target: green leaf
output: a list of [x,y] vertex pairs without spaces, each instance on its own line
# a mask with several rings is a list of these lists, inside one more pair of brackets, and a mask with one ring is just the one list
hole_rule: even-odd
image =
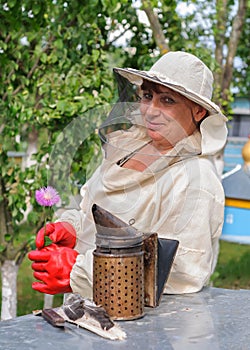
[[6,242],[10,242],[12,237],[10,234],[6,234],[5,233],[4,238]]
[[45,64],[47,61],[48,57],[46,53],[42,53],[40,57],[41,62]]
[[58,110],[62,112],[63,112],[65,111],[67,107],[67,102],[68,104],[67,100],[60,100],[59,102],[58,100],[57,106]]
[[62,50],[64,46],[63,41],[62,39],[57,39],[54,43],[54,44],[56,48],[61,50],[61,48]]
[[4,245],[0,245],[0,253],[4,252],[6,248]]
[[39,217],[40,219],[40,214],[37,212],[33,210],[29,212],[28,217],[28,222],[35,224],[37,221],[38,223]]
[[96,62],[98,59],[100,55],[100,51],[95,49],[93,49],[92,52],[92,57],[94,62]]
[[53,243],[53,241],[47,236],[45,236],[45,241],[44,246],[47,246]]
[[36,240],[36,235],[32,235],[29,239],[28,242],[28,246],[31,250],[35,250],[36,248],[36,242],[35,244]]
[[15,7],[16,3],[16,0],[8,0],[7,3],[8,7],[11,8]]
[[35,2],[32,7],[32,13],[33,11],[34,15],[38,15],[41,9],[41,4],[40,6],[39,2]]

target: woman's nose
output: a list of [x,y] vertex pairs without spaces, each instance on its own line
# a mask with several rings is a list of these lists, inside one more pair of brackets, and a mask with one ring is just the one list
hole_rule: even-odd
[[153,98],[150,102],[148,106],[146,114],[147,113],[149,115],[154,116],[158,116],[161,112],[157,99],[155,99]]

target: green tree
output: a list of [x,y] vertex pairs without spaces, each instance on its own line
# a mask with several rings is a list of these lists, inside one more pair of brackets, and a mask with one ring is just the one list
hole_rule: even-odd
[[[108,56],[104,50],[105,42],[97,21],[96,2],[83,6],[77,2],[51,1],[18,1],[12,0],[4,2],[0,9],[1,22],[0,35],[1,85],[0,89],[1,99],[0,114],[1,124],[0,147],[1,171],[0,194],[0,259],[2,276],[3,300],[9,301],[2,305],[2,318],[14,317],[16,310],[16,276],[18,268],[29,247],[29,242],[18,242],[19,225],[27,208],[27,197],[33,209],[28,216],[28,220],[37,230],[45,221],[41,208],[34,202],[34,190],[47,185],[49,155],[58,136],[62,136],[64,127],[79,115],[83,121],[82,130],[89,128],[96,123],[96,116],[92,115],[92,119],[84,118],[84,113],[94,106],[111,102],[113,86]],[[76,162],[71,167],[81,172],[81,182],[85,182],[86,161],[95,151],[95,145],[98,141],[95,133],[89,133],[81,146],[81,153],[75,154]],[[34,165],[24,168],[8,156],[8,151],[27,151],[27,139],[32,135],[37,149],[33,155]],[[75,135],[66,135],[64,142],[66,157],[68,144],[73,148]],[[61,161],[60,172],[64,172],[65,161]]]

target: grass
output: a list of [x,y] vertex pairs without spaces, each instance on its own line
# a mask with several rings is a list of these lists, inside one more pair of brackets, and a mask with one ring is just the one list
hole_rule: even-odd
[[229,289],[250,289],[250,245],[244,245],[222,241],[220,243],[220,251],[218,261],[214,275],[212,277],[212,282],[214,287],[224,288]]
[[[222,241],[220,243],[220,252],[218,262],[215,273],[212,275],[211,284],[215,287],[230,289],[250,289],[250,245],[243,245]],[[17,283],[18,289],[17,314],[18,316],[28,314],[34,310],[43,308],[44,294],[34,291],[31,287],[32,281],[34,281],[33,274],[31,267],[31,261],[26,257],[21,265],[19,270]],[[63,296],[61,295],[55,295],[53,303],[54,308],[62,304]],[[1,288],[0,290],[0,301],[1,299]],[[1,287],[1,280],[0,282],[0,289]]]
[[[44,300],[44,294],[33,290],[31,285],[34,280],[33,275],[33,271],[31,268],[31,261],[26,257],[21,265],[18,273],[17,288],[18,293],[17,302],[17,316],[28,314],[35,310],[42,309]],[[53,299],[53,306],[56,307],[61,305],[63,301],[63,295],[55,295]]]

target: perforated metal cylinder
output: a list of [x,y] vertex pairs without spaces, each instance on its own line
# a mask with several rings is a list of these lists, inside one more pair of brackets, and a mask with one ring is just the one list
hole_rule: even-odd
[[118,320],[129,320],[139,318],[144,315],[144,252],[141,250],[133,253],[119,254],[107,254],[94,250],[93,292],[93,296],[94,302],[98,305],[102,305],[106,310],[111,318]]

